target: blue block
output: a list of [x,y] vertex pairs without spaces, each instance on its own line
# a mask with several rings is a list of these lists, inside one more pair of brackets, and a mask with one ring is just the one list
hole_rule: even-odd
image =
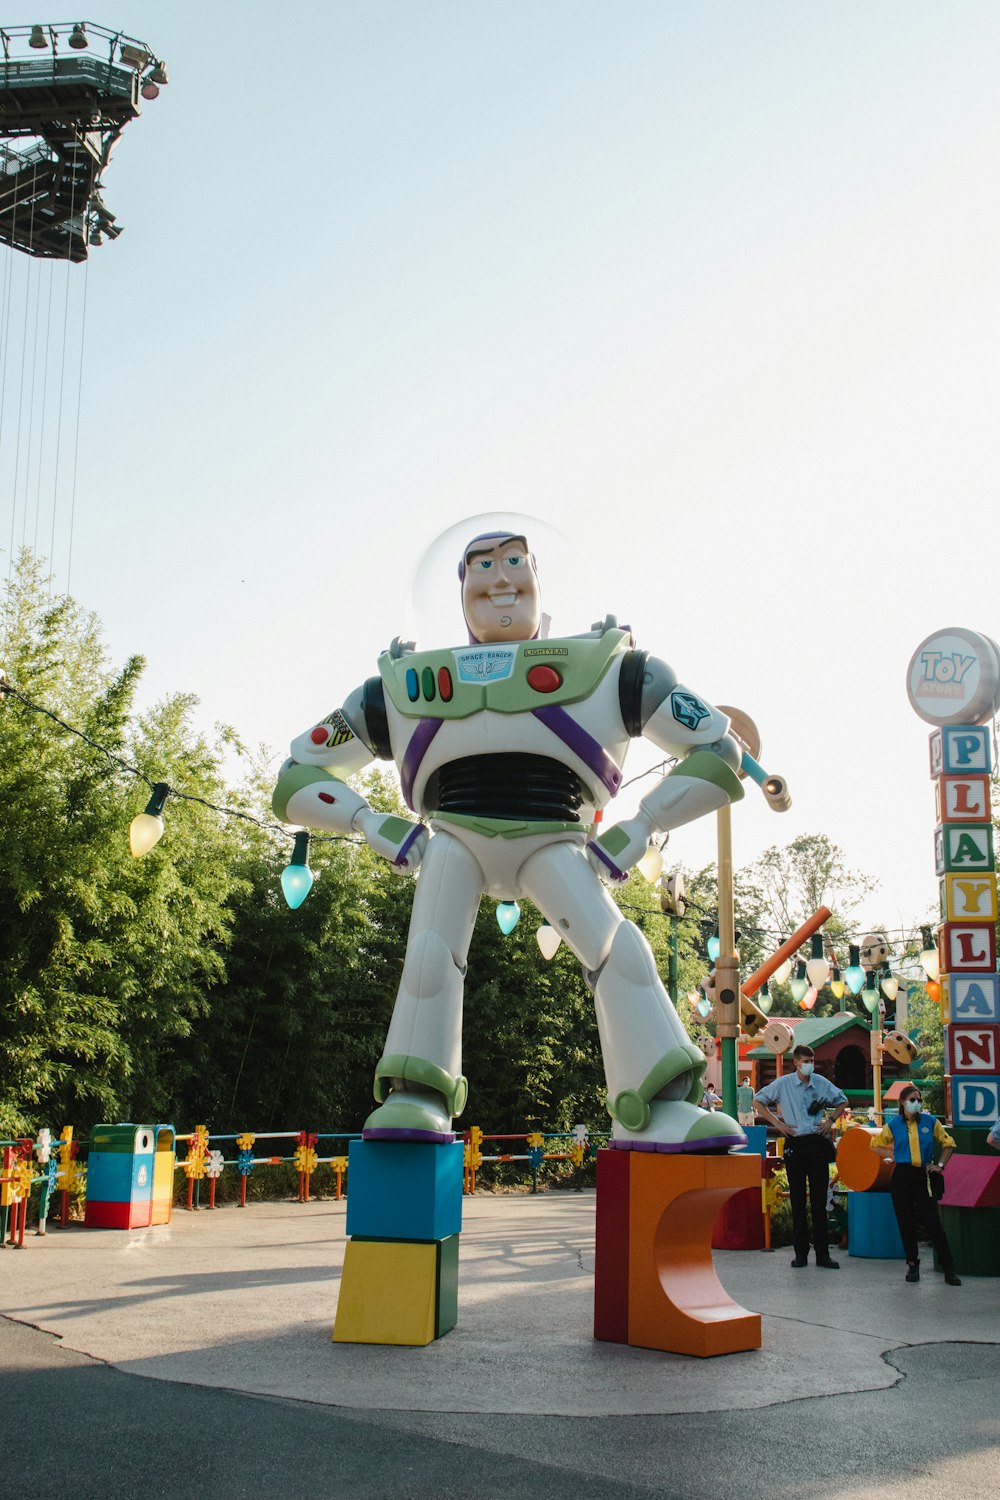
[[952,1077],[952,1118],[955,1125],[990,1128],[1000,1117],[1000,1076],[956,1075]]
[[433,1144],[356,1140],[349,1142],[349,1158],[346,1232],[348,1236],[416,1241],[441,1241],[461,1231],[464,1145],[461,1141],[437,1145]]
[[767,1155],[767,1125],[762,1124],[742,1127],[749,1143],[745,1148],[740,1148],[740,1151],[765,1156]]
[[857,1257],[881,1259],[904,1259],[904,1251],[890,1194],[886,1192],[864,1192],[848,1191],[847,1196],[849,1254]]

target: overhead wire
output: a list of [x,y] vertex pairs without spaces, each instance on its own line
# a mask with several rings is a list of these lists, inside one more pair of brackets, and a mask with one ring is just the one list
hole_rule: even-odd
[[[166,786],[170,797],[199,804],[223,816],[251,823],[263,830],[280,834],[286,838],[291,837],[289,828],[276,822],[260,818],[244,810],[230,807],[154,778],[77,727],[69,723],[53,711],[31,699],[0,673],[0,697],[13,699],[27,709],[49,719],[63,730],[75,736],[127,774],[143,782],[152,790],[158,786]],[[311,835],[311,843],[324,843],[344,842],[357,845],[365,843],[364,839],[354,839],[347,835]]]

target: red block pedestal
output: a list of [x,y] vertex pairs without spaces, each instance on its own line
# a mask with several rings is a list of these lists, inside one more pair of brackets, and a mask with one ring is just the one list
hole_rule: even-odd
[[701,1357],[760,1348],[761,1318],[736,1305],[724,1290],[715,1273],[711,1255],[713,1229],[723,1206],[734,1194],[753,1187],[759,1198],[760,1158],[749,1155],[712,1156],[627,1152],[608,1149],[598,1152],[595,1299],[595,1335],[597,1339]]

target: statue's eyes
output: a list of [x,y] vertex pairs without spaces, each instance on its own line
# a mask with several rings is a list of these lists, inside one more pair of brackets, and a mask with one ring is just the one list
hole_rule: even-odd
[[472,566],[485,572],[490,570],[493,565],[493,561],[490,559],[478,559]]
[[517,568],[523,565],[525,559],[522,554],[512,553],[506,559],[507,564],[513,568]]

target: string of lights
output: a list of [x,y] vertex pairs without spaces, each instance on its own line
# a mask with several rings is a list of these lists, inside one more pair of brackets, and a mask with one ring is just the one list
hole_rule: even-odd
[[144,811],[134,817],[129,828],[129,846],[134,857],[141,858],[157,844],[165,831],[163,813],[168,798],[199,804],[223,817],[241,820],[284,839],[293,837],[293,853],[281,876],[282,891],[288,904],[293,910],[301,905],[312,886],[314,877],[308,865],[309,842],[362,844],[364,840],[342,835],[311,835],[306,831],[293,832],[277,822],[261,818],[243,809],[227,806],[161,780],[153,780],[146,772],[43,705],[32,700],[0,672],[0,699],[13,700],[26,710],[44,716],[65,732],[75,736],[127,775],[146,784],[151,794]]

